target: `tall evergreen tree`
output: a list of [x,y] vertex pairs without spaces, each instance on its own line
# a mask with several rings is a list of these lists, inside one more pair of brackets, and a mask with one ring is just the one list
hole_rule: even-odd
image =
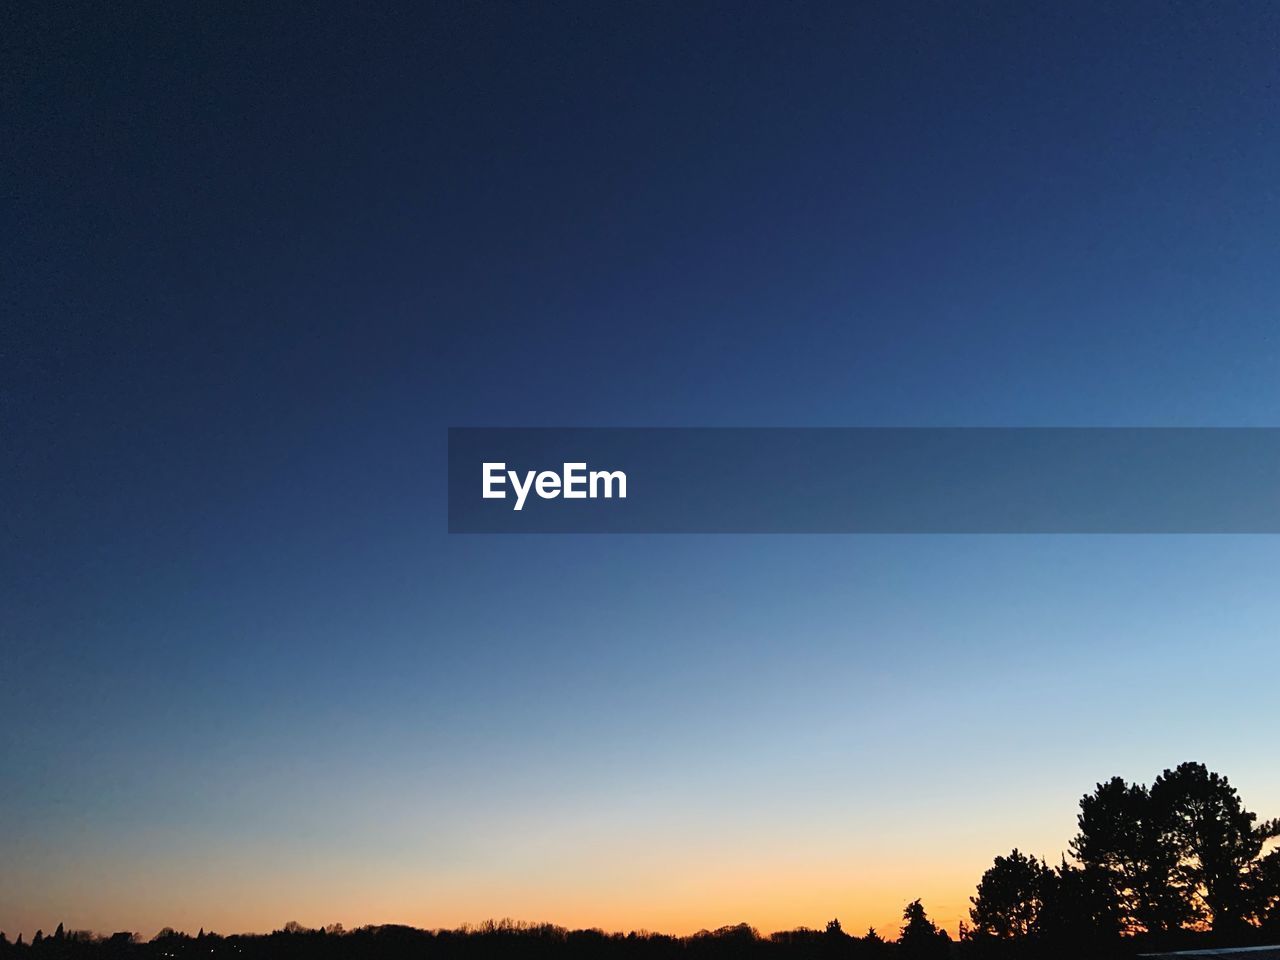
[[948,956],[951,939],[929,919],[921,901],[917,899],[906,906],[903,913],[904,924],[901,929],[898,944],[901,955],[916,960],[936,960]]

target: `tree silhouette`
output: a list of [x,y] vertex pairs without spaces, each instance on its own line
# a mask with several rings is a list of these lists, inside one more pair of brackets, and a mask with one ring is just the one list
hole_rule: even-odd
[[950,938],[929,919],[920,899],[916,899],[906,906],[903,913],[904,924],[901,929],[898,943],[899,951],[902,956],[922,960],[935,960],[947,957],[950,946]]
[[1046,941],[1075,947],[1079,952],[1099,954],[1103,945],[1115,945],[1121,932],[1121,922],[1107,876],[1095,868],[1073,866],[1063,857],[1059,865],[1044,876],[1042,905],[1038,920],[1039,935]]
[[[1250,895],[1250,920],[1265,930],[1273,931],[1275,937],[1280,940],[1280,847],[1259,860],[1249,879]],[[1274,830],[1277,825],[1274,820],[1267,825]]]
[[1265,842],[1280,831],[1274,821],[1255,827],[1256,815],[1244,809],[1238,794],[1225,777],[1209,772],[1203,764],[1189,762],[1162,773],[1153,783],[1149,795],[1166,835],[1178,854],[1181,885],[1188,894],[1195,917],[1206,919],[1216,931],[1240,929],[1250,914],[1250,880]]
[[1170,839],[1145,787],[1116,777],[1097,785],[1095,792],[1080,799],[1079,832],[1071,843],[1072,852],[1085,868],[1104,878],[1116,914],[1125,933],[1163,933],[1178,929],[1196,916],[1179,870],[1179,849]]
[[1050,871],[1042,861],[1022,854],[1015,848],[1008,857],[996,856],[993,866],[985,872],[979,883],[976,896],[971,897],[970,917],[975,932],[1000,938],[1019,938],[1038,933]]

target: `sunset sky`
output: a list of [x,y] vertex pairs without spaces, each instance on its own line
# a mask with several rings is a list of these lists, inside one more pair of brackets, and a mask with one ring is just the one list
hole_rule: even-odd
[[0,614],[0,930],[30,938],[37,928],[270,930],[286,922],[450,926],[496,917],[683,933],[743,921],[767,931],[828,921],[895,934],[903,905],[916,897],[954,933],[983,868],[1013,846],[1057,860],[1073,834],[1078,797],[1112,774],[1143,781],[1192,758],[1226,774],[1260,816],[1280,817],[1280,765],[1276,764],[1280,538],[1261,536],[450,536],[444,531],[447,426],[1280,425],[1279,16],[1273,5],[820,4],[443,4],[334,19],[298,10],[93,10],[90,20],[32,11],[6,31],[4,282]]

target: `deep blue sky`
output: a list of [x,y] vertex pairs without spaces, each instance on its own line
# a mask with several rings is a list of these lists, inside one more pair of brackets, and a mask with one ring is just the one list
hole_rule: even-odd
[[1232,776],[1263,815],[1280,813],[1280,780],[1273,768],[1277,545],[1271,538],[449,538],[444,531],[445,427],[455,425],[1280,425],[1278,15],[1271,4],[463,4],[386,12],[153,7],[7,11],[3,36],[3,477],[0,928],[210,926],[260,929],[286,920],[454,924],[491,915],[677,929],[746,920],[768,927],[840,917],[883,924],[921,891],[953,923],[986,860],[1016,844],[1054,856],[1071,833],[1075,798],[1113,772],[1145,780],[1180,759],[1202,759]]

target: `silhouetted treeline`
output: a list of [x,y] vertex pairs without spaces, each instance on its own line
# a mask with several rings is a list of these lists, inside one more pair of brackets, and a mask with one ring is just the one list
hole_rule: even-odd
[[1129,957],[1142,952],[1280,943],[1280,820],[1259,822],[1226,779],[1195,762],[1164,771],[1149,787],[1112,778],[1081,799],[1077,833],[1056,865],[1016,850],[997,858],[981,879],[957,941],[933,924],[919,899],[905,905],[901,927],[887,938],[874,930],[852,936],[834,919],[822,929],[802,928],[763,936],[745,923],[683,937],[645,932],[617,933],[505,921],[452,930],[424,930],[398,925],[369,926],[346,932],[340,925],[311,930],[292,923],[268,935],[189,934],[166,928],[147,942],[129,931],[102,937],[86,931],[37,932],[29,943],[0,934],[0,960],[424,960],[588,960],[716,960],[742,957],[775,960],[1042,960]]
[[29,944],[0,943],[0,954],[11,960],[264,960],[487,960],[585,960],[604,957],[619,960],[713,960],[744,957],[794,958],[798,960],[947,960],[953,941],[929,921],[918,901],[908,907],[909,916],[896,943],[872,930],[862,937],[848,936],[834,920],[824,930],[800,929],[764,936],[745,923],[683,937],[648,932],[608,933],[598,930],[572,930],[548,924],[527,924],[507,920],[454,930],[425,930],[399,925],[369,926],[346,932],[339,927],[306,929],[293,922],[272,934],[219,936],[201,931],[195,936],[167,929],[146,942],[127,932],[99,938],[90,934],[43,936]]
[[1197,763],[1184,763],[1158,776],[1149,787],[1114,777],[1081,798],[1076,835],[1070,842],[1071,860],[1064,855],[1055,866],[1014,849],[1008,856],[998,857],[982,877],[970,913],[972,925],[963,939],[978,957],[1103,956],[1126,952],[1280,944],[1280,851],[1273,842],[1280,836],[1280,820],[1258,821],[1226,778]]

